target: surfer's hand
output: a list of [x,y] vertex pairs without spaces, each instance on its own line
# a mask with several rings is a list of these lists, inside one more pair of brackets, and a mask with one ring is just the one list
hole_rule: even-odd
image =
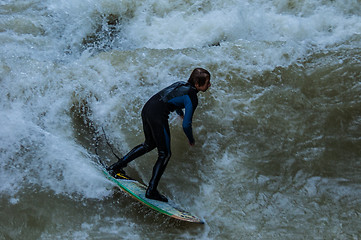
[[195,142],[189,142],[190,147],[191,146],[194,146],[195,144]]

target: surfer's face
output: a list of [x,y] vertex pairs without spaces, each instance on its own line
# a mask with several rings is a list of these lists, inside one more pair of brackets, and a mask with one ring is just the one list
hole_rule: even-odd
[[209,76],[206,80],[205,84],[201,86],[200,87],[197,82],[195,85],[196,89],[199,91],[206,92],[211,85]]

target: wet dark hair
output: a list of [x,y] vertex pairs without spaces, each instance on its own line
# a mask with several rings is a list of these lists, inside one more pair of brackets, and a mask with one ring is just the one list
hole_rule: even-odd
[[195,68],[191,74],[188,80],[188,84],[189,83],[193,86],[195,86],[196,82],[199,86],[203,86],[206,82],[207,78],[209,78],[210,80],[211,76],[210,73],[206,70],[202,68]]

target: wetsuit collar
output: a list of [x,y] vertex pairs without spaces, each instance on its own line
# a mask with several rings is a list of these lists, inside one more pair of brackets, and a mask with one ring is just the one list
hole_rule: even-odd
[[196,87],[190,84],[190,85],[196,92],[197,93],[200,91],[196,89]]

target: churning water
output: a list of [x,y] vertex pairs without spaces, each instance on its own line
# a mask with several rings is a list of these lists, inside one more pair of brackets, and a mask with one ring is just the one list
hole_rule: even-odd
[[[211,0],[148,0],[142,1],[120,0],[1,0],[0,8],[0,239],[331,239],[360,239],[361,234],[361,0]],[[179,119],[173,114],[170,119],[173,155],[160,183],[159,189],[182,206],[205,220],[205,226],[177,222],[145,208],[118,190],[105,178],[97,165],[94,149],[94,139],[101,136],[101,126],[106,132],[109,140],[120,155],[143,140],[140,111],[147,99],[162,88],[176,81],[187,80],[194,67],[204,67],[212,73],[212,87],[207,93],[199,93],[199,105],[193,120],[196,146],[189,147]],[[143,182],[148,183],[157,154],[153,152],[131,163],[126,171]],[[101,154],[108,164],[116,161],[106,144],[100,144]]]

